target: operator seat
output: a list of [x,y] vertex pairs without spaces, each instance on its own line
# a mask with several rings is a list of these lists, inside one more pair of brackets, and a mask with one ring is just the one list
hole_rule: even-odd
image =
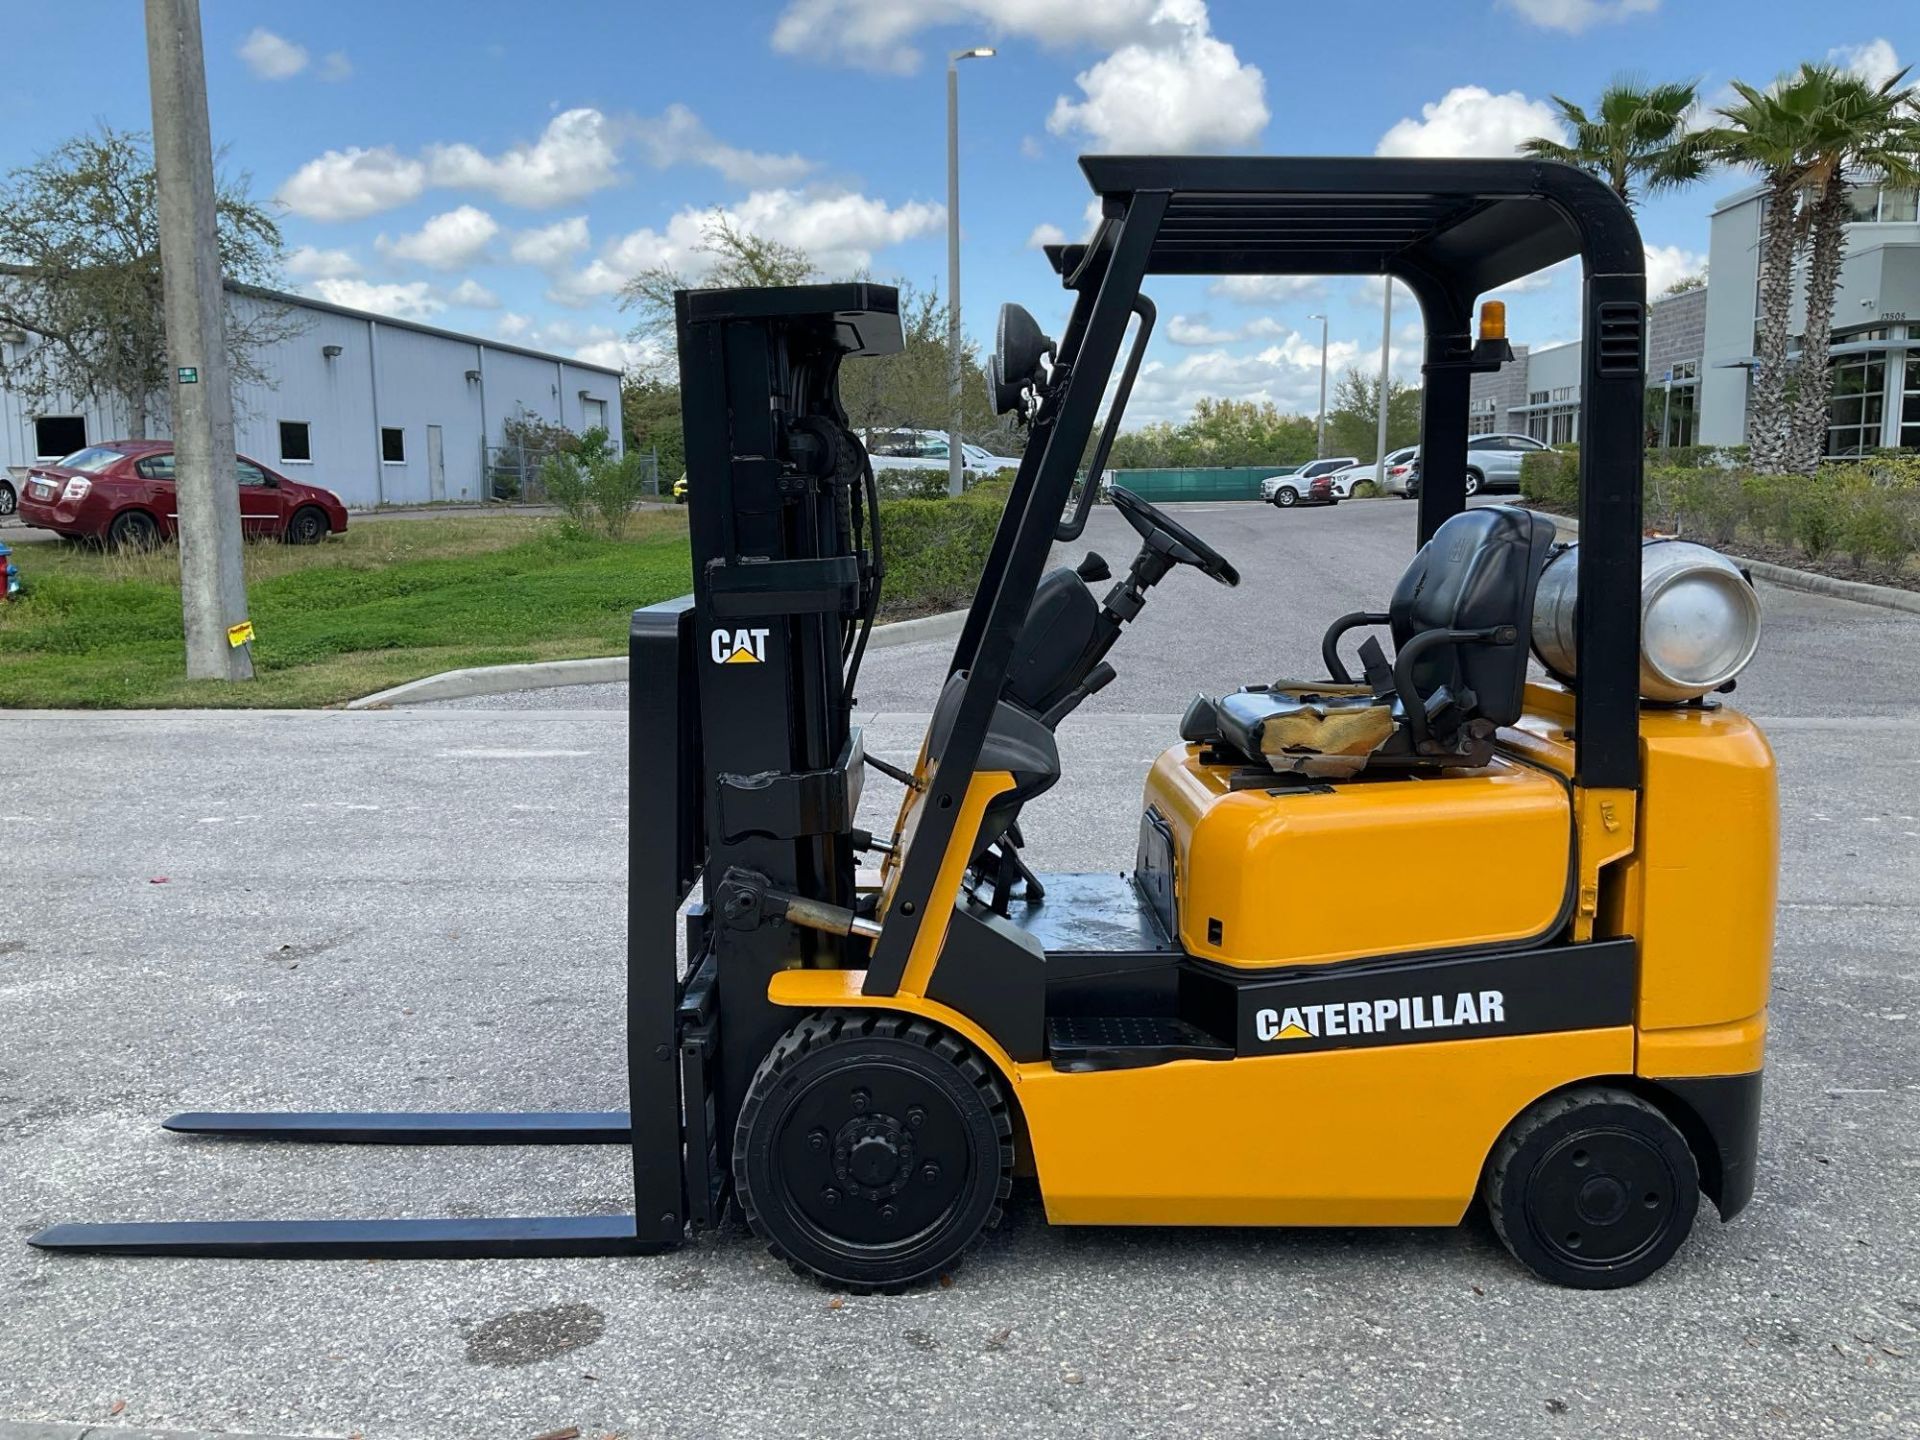
[[[1226,748],[1275,771],[1325,778],[1353,776],[1364,770],[1481,766],[1490,760],[1493,731],[1518,719],[1522,708],[1533,603],[1556,530],[1551,519],[1516,506],[1494,506],[1465,511],[1444,522],[1406,570],[1385,613],[1358,612],[1335,621],[1323,638],[1322,655],[1331,677],[1321,682],[1280,681],[1212,699],[1196,698],[1181,726],[1184,740]],[[1350,628],[1389,626],[1397,654],[1390,665],[1377,639],[1369,637],[1360,649],[1365,680],[1355,684],[1337,653],[1337,641]]]

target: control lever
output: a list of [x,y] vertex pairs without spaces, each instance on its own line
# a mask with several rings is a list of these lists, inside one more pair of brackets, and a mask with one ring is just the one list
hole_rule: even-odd
[[1098,552],[1089,551],[1075,568],[1075,572],[1084,582],[1097,583],[1111,579],[1111,570],[1108,563]]
[[1104,688],[1116,678],[1116,671],[1109,663],[1102,661],[1071,691],[1041,716],[1042,723],[1050,730],[1093,694]]

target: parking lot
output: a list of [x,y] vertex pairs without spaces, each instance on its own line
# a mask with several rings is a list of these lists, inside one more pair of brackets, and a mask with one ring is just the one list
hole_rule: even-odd
[[[192,1143],[160,1132],[157,1120],[180,1108],[619,1109],[626,767],[624,687],[589,687],[395,712],[5,714],[0,735],[14,761],[0,807],[0,1223],[0,1418],[296,1436],[433,1437],[834,1435],[1895,1436],[1920,1428],[1920,848],[1920,617],[1765,587],[1768,634],[1734,701],[1764,721],[1780,759],[1783,842],[1775,992],[1758,1199],[1731,1227],[1704,1212],[1693,1240],[1669,1268],[1634,1291],[1577,1294],[1528,1279],[1477,1217],[1456,1231],[1052,1230],[1030,1188],[952,1284],[893,1298],[838,1297],[790,1274],[736,1231],[657,1259],[283,1264],[47,1257],[23,1237],[58,1220],[622,1211],[625,1153],[614,1149],[398,1150]],[[1339,613],[1380,604],[1412,548],[1413,506],[1381,500],[1319,510],[1187,505],[1180,514],[1246,575],[1231,592],[1187,571],[1170,577],[1112,657],[1121,677],[1061,729],[1065,780],[1022,822],[1041,869],[1123,869],[1132,859],[1141,780],[1190,696],[1316,668],[1320,629]],[[875,651],[859,691],[872,752],[910,762],[947,658],[944,644]],[[1369,877],[1379,905],[1419,905],[1424,886],[1500,884],[1499,855],[1394,856]],[[1132,535],[1103,510],[1087,537],[1119,570]],[[877,815],[895,796],[877,777],[867,788]],[[1287,1115],[1246,1117],[1283,1138]]]

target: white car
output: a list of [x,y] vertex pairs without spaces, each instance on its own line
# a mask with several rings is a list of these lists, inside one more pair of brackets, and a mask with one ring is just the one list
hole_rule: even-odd
[[1352,465],[1334,473],[1332,477],[1336,496],[1343,499],[1349,497],[1357,485],[1371,485],[1374,489],[1369,493],[1395,493],[1394,480],[1397,472],[1400,490],[1404,491],[1406,477],[1411,473],[1412,461],[1418,452],[1418,446],[1406,446],[1388,453],[1386,467],[1387,479],[1383,484],[1379,462]]
[[[875,469],[945,469],[950,455],[948,438],[944,433],[921,431],[896,431],[876,438],[869,454]],[[963,470],[978,477],[990,476],[1000,471],[1016,471],[1021,463],[1019,457],[998,456],[971,442],[962,441]]]
[[1309,483],[1320,476],[1329,475],[1357,464],[1357,457],[1347,456],[1314,460],[1291,471],[1279,473],[1262,480],[1260,487],[1260,499],[1283,508],[1289,508],[1299,503],[1307,493]]

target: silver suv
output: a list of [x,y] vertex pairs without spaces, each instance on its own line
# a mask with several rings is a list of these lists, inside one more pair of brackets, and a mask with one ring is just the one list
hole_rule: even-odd
[[[1494,491],[1515,491],[1519,489],[1521,466],[1525,455],[1550,450],[1550,446],[1527,435],[1496,433],[1470,437],[1467,448],[1467,468],[1465,490],[1468,496]],[[1412,462],[1412,473],[1403,479],[1390,477],[1385,489],[1415,499],[1420,491],[1420,456],[1417,449]]]

